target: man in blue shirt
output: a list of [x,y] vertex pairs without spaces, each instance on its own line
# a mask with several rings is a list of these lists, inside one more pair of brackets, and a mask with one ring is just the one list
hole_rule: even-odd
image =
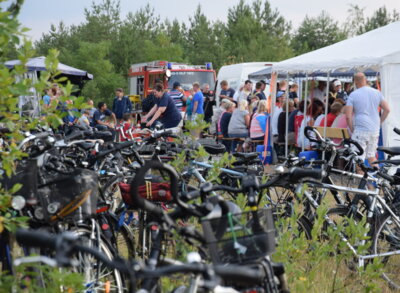
[[118,88],[117,90],[116,88],[116,96],[113,102],[112,111],[115,115],[118,120],[122,120],[125,113],[131,113],[132,111],[132,104],[128,97],[124,95],[123,89],[122,88]]
[[220,82],[221,90],[219,97],[220,97],[220,101],[222,101],[222,99],[227,99],[233,102],[235,102],[233,96],[234,98],[235,90],[231,88],[229,88],[228,83],[226,80],[224,80]]
[[94,127],[95,127],[99,130],[113,130],[113,128],[111,124],[105,121],[105,117],[107,116],[111,116],[113,118],[115,125],[117,122],[115,114],[108,109],[106,103],[102,102],[98,102],[98,110],[95,111],[93,115],[93,120],[92,122]]
[[177,108],[173,100],[167,92],[164,92],[164,88],[162,84],[156,84],[154,88],[155,104],[151,110],[146,115],[142,117],[142,121],[147,121],[152,116],[151,120],[146,123],[146,126],[149,127],[153,126],[154,122],[158,120],[163,123],[165,128],[172,128],[178,126],[182,118],[180,113]]
[[195,82],[192,86],[195,94],[194,94],[192,102],[193,103],[192,114],[192,119],[195,120],[196,116],[196,115],[200,114],[203,115],[204,113],[203,105],[204,101],[204,97],[202,92],[200,91],[200,87],[199,83]]
[[47,89],[46,92],[46,93],[43,97],[43,99],[45,107],[49,107],[51,103],[51,89]]

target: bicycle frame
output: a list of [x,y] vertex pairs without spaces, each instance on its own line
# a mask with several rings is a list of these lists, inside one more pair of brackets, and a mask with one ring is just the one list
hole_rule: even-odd
[[[374,190],[367,190],[355,188],[338,186],[330,184],[326,184],[322,183],[322,188],[326,190],[333,190],[346,192],[373,197],[371,204],[368,208],[367,219],[368,220],[372,219],[374,215],[374,211],[377,205],[377,201],[381,204],[383,208],[389,212],[393,218],[397,226],[400,228],[400,219],[391,209],[387,204],[384,199],[379,196],[380,187],[378,187]],[[400,254],[400,250],[378,254],[366,255],[359,255],[357,252],[355,247],[351,245],[346,237],[341,232],[341,238],[346,244],[353,253],[358,259],[358,263],[359,267],[364,266],[365,260],[374,258],[379,257],[384,257],[397,254]],[[305,190],[303,195],[308,199],[312,206],[316,209],[320,206],[309,191]],[[330,219],[328,215],[325,215],[324,218],[330,226],[336,229],[336,224]],[[367,232],[363,235],[366,239],[370,230],[370,223],[371,222],[367,221]],[[302,188],[302,185],[298,185],[296,192]],[[361,245],[365,244],[366,240],[362,240]]]
[[[189,171],[202,183],[206,182],[206,181],[203,176],[199,173],[196,167],[196,166],[201,167],[208,169],[210,169],[214,167],[210,164],[202,162],[198,162],[198,161],[193,160],[191,161],[190,162],[190,166]],[[234,176],[236,176],[241,177],[247,175],[244,173],[233,170],[225,168],[220,168],[221,172]]]

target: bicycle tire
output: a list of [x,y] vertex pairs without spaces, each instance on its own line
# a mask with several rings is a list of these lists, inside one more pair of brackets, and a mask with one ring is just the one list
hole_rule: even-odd
[[[372,245],[371,249],[373,254],[389,252],[393,251],[400,250],[400,227],[396,225],[391,215],[387,212],[380,217],[377,221],[377,223],[374,227],[374,232],[372,238]],[[384,271],[382,275],[382,278],[387,281],[390,287],[396,290],[400,290],[400,277],[399,273],[400,265],[400,255],[396,254],[390,256],[382,257],[382,262],[384,265]]]
[[125,259],[136,258],[136,250],[135,246],[136,244],[135,240],[135,236],[131,228],[125,223],[119,224],[119,218],[115,215],[110,213],[110,214],[106,215],[112,226],[111,228],[113,233],[113,242],[115,249],[119,255]]
[[103,200],[110,204],[110,211],[114,212],[121,206],[122,202],[121,191],[119,185],[118,185],[124,178],[120,176],[116,175],[108,179],[105,183],[101,188],[101,192],[100,193],[102,196]]
[[[91,256],[80,253],[77,256],[79,264],[83,264],[83,267],[73,267],[72,270],[83,274],[85,279],[85,286],[89,292],[110,292],[121,293],[125,292],[125,289],[123,275],[117,270],[111,270],[105,266],[101,266],[101,262],[95,259]],[[101,235],[96,247],[105,255],[112,260],[115,256],[115,252],[113,248],[103,236]],[[89,245],[93,245],[91,238],[91,229],[84,227],[78,227],[70,232],[72,232],[76,234],[85,243]],[[99,280],[93,277],[97,275],[97,271],[101,272]],[[109,290],[107,290],[108,283],[109,281]],[[104,279],[109,276],[112,278]],[[104,288],[100,286],[104,284]],[[93,287],[97,285],[100,287]]]

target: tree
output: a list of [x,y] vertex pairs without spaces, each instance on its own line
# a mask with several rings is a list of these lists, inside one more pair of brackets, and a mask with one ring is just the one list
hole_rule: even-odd
[[120,14],[120,0],[103,0],[100,4],[96,4],[93,0],[92,4],[91,9],[84,9],[85,19],[86,22],[78,27],[78,31],[82,38],[81,40],[84,40],[88,42],[101,42],[105,40],[111,41],[115,39],[120,23],[121,25]]
[[237,5],[228,10],[227,33],[227,47],[229,54],[235,63],[247,61],[278,61],[290,57],[292,54],[289,44],[289,33],[291,25],[283,19],[277,10],[272,10],[269,1],[263,2],[259,0],[254,1],[251,6],[247,4],[242,0]]
[[400,20],[400,15],[395,9],[390,13],[385,6],[379,8],[369,17],[365,17],[364,12],[365,8],[361,8],[356,5],[350,5],[350,8],[348,10],[349,15],[346,21],[346,28],[348,36],[352,36],[362,34],[371,30],[373,30],[386,25],[393,22]]
[[[72,65],[82,68],[93,74],[94,80],[87,82],[83,88],[82,93],[85,97],[90,98],[98,102],[103,101],[110,103],[116,88],[126,86],[126,81],[120,74],[116,73],[113,65],[107,58],[112,43],[105,41],[99,43],[81,42],[75,56],[76,56],[76,60]],[[96,51],[96,55],[92,53]]]
[[207,62],[212,62],[215,66],[219,67],[221,63],[220,55],[222,51],[217,48],[225,46],[225,41],[223,32],[224,28],[221,24],[217,24],[215,32],[212,24],[203,13],[199,4],[195,12],[194,16],[190,18],[190,25],[187,32],[185,51],[185,56],[187,56],[189,62],[193,64],[204,64]]
[[293,38],[292,43],[294,49],[297,55],[310,51],[314,50],[333,44],[346,38],[346,32],[339,27],[338,22],[331,18],[327,12],[322,11],[320,15],[314,18],[306,16],[297,30]]

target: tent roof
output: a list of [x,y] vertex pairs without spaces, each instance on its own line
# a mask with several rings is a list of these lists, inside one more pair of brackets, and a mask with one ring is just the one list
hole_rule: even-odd
[[[66,75],[82,76],[88,79],[93,79],[93,75],[85,71],[78,69],[72,67],[61,63],[59,63],[57,69],[62,73]],[[26,63],[26,67],[28,71],[46,71],[45,61],[45,57],[41,55],[41,57],[32,58]],[[5,66],[11,69],[16,65],[20,65],[21,64],[20,60],[13,60],[5,62]]]
[[251,79],[255,80],[259,79],[263,79],[269,77],[270,77],[272,71],[272,67],[268,66],[270,67],[267,67],[252,73],[248,75],[248,78]]
[[273,71],[295,73],[303,72],[312,73],[316,71],[346,71],[350,69],[354,69],[358,71],[363,71],[367,69],[378,71],[382,65],[393,63],[400,63],[400,21],[398,21],[355,37],[331,45],[299,56],[277,63],[273,67]]
[[[271,75],[273,71],[272,67],[268,67],[250,74],[248,75],[249,79],[257,80],[258,79],[267,79],[271,78]],[[330,73],[330,77],[335,78],[344,78],[353,77],[357,70],[352,69],[345,71],[334,71]],[[308,76],[308,78],[319,77],[327,77],[327,72],[318,70]],[[368,68],[366,68],[364,72],[367,77],[372,78],[377,76],[378,72]],[[290,77],[295,78],[304,78],[306,77],[305,73],[299,72],[291,75]],[[284,79],[287,77],[286,73],[279,72],[278,79]]]

